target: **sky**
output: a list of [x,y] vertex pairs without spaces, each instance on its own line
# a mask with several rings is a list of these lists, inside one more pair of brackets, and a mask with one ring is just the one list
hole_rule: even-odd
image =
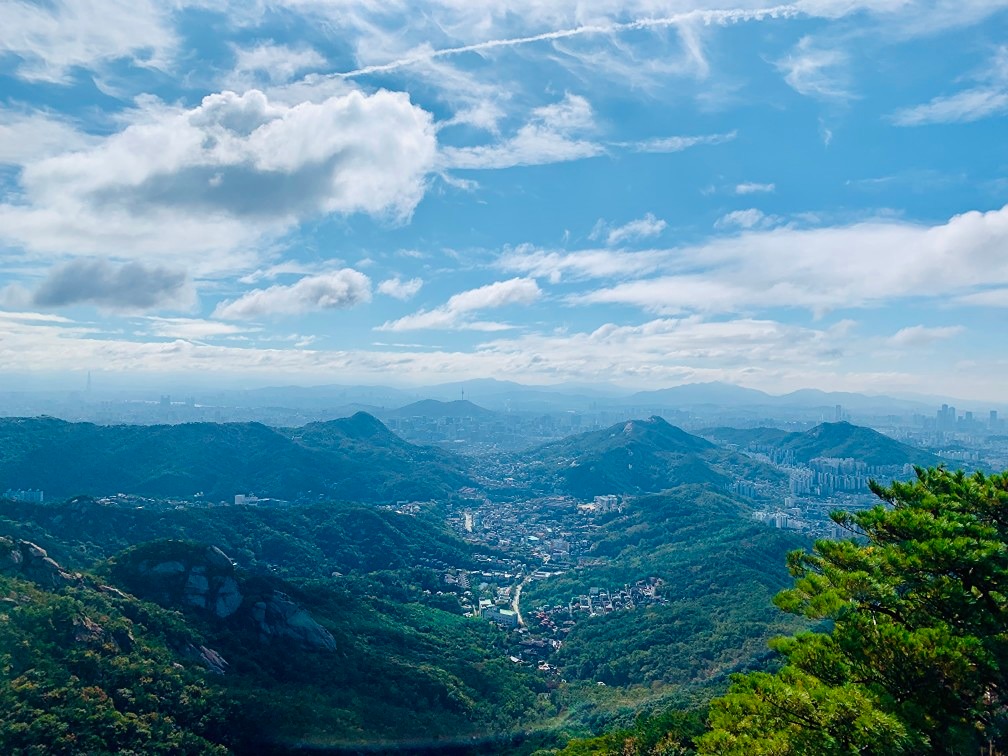
[[230,386],[357,383],[407,386],[489,377],[533,384],[609,384],[638,390],[720,380],[780,394],[799,388],[1008,400],[1008,0],[808,0],[791,4],[592,0],[276,1],[0,0],[0,352],[8,388],[105,376],[190,376]]

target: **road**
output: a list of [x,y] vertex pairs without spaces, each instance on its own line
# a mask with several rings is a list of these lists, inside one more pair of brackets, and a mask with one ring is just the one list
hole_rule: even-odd
[[512,600],[512,609],[516,612],[519,627],[526,625],[520,611],[520,599],[523,588],[531,581],[531,575],[525,577],[521,583],[516,586]]

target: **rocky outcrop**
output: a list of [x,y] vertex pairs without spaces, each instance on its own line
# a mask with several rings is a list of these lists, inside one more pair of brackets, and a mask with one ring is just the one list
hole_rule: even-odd
[[[114,570],[116,580],[138,595],[169,607],[188,609],[216,619],[254,630],[260,641],[320,651],[335,651],[337,644],[331,633],[314,619],[311,614],[282,591],[262,586],[250,588],[239,575],[231,559],[217,547],[178,542],[158,542],[133,549],[117,560]],[[219,665],[212,659],[202,659],[201,663],[212,671],[223,673],[226,663]]]
[[133,558],[118,565],[117,576],[124,579],[131,589],[164,605],[183,605],[207,611],[223,620],[238,611],[244,599],[239,589],[232,561],[217,546],[201,547],[189,544],[168,542],[157,544],[152,549],[132,553]]
[[202,645],[187,644],[181,650],[182,655],[189,660],[194,661],[200,664],[211,673],[219,675],[224,675],[229,665],[227,661],[215,650]]
[[304,647],[322,650],[335,651],[337,646],[333,636],[325,628],[318,624],[306,610],[296,604],[285,594],[275,590],[272,595],[256,602],[251,608],[251,615],[259,632],[261,640],[278,639],[292,641]]
[[80,576],[65,571],[56,561],[49,557],[46,550],[34,543],[22,540],[16,542],[6,538],[0,538],[0,574],[14,575],[31,581],[46,589],[56,589],[67,585],[80,583]]

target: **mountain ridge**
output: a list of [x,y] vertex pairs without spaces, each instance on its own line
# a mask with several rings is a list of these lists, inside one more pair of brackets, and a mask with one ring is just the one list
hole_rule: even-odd
[[258,423],[191,423],[147,426],[133,425],[100,426],[89,423],[69,423],[49,418],[0,419],[0,479],[6,486],[44,489],[51,498],[67,498],[78,494],[107,495],[120,492],[162,497],[187,497],[202,492],[208,499],[229,498],[240,492],[285,499],[306,495],[372,501],[445,496],[470,482],[462,463],[443,451],[411,444],[396,436],[373,416],[359,412],[350,418],[314,423],[295,429],[277,429]]

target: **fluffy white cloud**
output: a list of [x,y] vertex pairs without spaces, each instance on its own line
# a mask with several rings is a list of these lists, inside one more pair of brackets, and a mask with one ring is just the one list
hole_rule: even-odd
[[246,319],[267,318],[277,315],[295,315],[318,310],[348,308],[371,299],[371,286],[369,277],[353,269],[344,269],[331,273],[305,277],[290,285],[276,285],[263,289],[253,290],[232,301],[226,301],[219,304],[213,313],[214,317],[225,319]]
[[511,328],[504,324],[472,320],[469,316],[479,310],[493,309],[516,304],[528,304],[539,299],[542,292],[533,278],[515,278],[505,281],[497,282],[453,295],[446,304],[431,310],[424,310],[384,324],[377,330],[388,331],[401,331],[427,329],[458,329],[491,331]]
[[279,234],[301,219],[322,214],[359,212],[400,219],[408,217],[422,197],[437,151],[431,114],[412,104],[406,94],[381,91],[369,96],[358,92],[292,105],[272,103],[261,91],[251,90],[241,95],[228,91],[206,97],[199,106],[188,110],[150,102],[134,115],[130,125],[89,148],[32,161],[21,171],[21,201],[0,205],[0,238],[39,254],[102,254],[113,248],[120,257],[144,257],[155,254],[189,257],[195,271],[206,274],[249,266],[262,239]]
[[414,278],[407,280],[402,280],[398,277],[394,277],[383,281],[378,285],[378,291],[388,296],[405,301],[416,295],[423,286],[423,281],[419,278]]
[[98,141],[93,137],[84,134],[71,123],[58,117],[41,112],[23,112],[0,108],[0,164],[24,165],[58,153],[83,149]]

